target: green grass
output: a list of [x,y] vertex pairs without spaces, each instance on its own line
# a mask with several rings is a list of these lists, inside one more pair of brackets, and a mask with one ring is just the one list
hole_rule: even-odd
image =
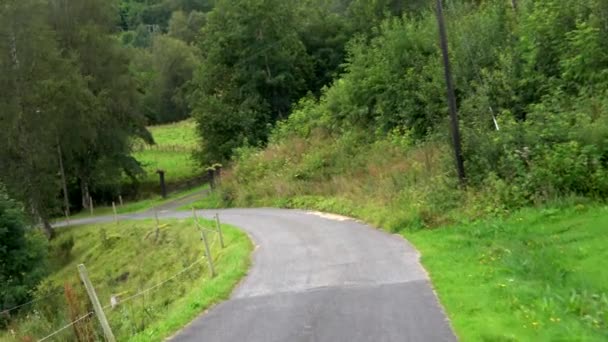
[[176,146],[194,149],[197,147],[198,139],[195,131],[196,127],[196,123],[193,119],[190,119],[179,122],[165,125],[150,126],[149,129],[153,136],[158,146]]
[[[200,235],[191,219],[162,221],[158,240],[155,239],[155,223],[151,221],[131,221],[114,224],[90,225],[60,230],[57,238],[52,241],[51,255],[52,273],[38,289],[36,297],[43,297],[51,292],[59,294],[34,304],[10,327],[17,335],[12,338],[7,332],[0,336],[0,341],[22,340],[26,335],[38,339],[60,327],[70,320],[66,309],[73,308],[77,317],[89,311],[88,299],[78,278],[77,265],[84,262],[103,306],[109,304],[111,295],[116,293],[123,299],[169,279],[197,261],[191,269],[142,296],[125,302],[114,309],[107,308],[106,312],[114,333],[119,341],[160,341],[174,333],[210,306],[229,297],[232,289],[246,273],[252,246],[246,234],[228,225],[222,225],[226,248],[221,250],[216,233],[207,234],[211,241],[217,276],[211,279],[206,259],[202,259],[204,250]],[[67,306],[63,288],[65,284],[71,286],[78,297],[75,305]],[[89,328],[95,335],[100,332],[96,318],[79,325],[81,329]],[[68,329],[57,335],[57,340],[72,341],[76,338],[72,329]],[[213,227],[213,221],[204,221],[204,226]],[[70,241],[75,242],[70,254],[65,254],[69,250]]]
[[188,210],[192,208],[199,209],[216,209],[224,207],[224,203],[221,197],[221,193],[217,191],[211,191],[201,199],[197,201],[192,204],[187,205],[180,208],[182,210]]
[[460,338],[465,341],[608,341],[608,273],[605,268],[608,254],[608,207],[595,207],[587,210],[581,205],[560,209],[525,209],[506,219],[497,219],[433,230],[423,230],[404,234],[421,251],[424,264]]
[[154,126],[148,127],[155,139],[156,145],[148,146],[138,141],[135,146],[136,152],[132,155],[143,165],[146,172],[146,177],[141,182],[148,184],[154,184],[158,183],[158,176],[155,172],[160,169],[166,172],[165,176],[167,183],[179,183],[197,176],[203,173],[203,171],[192,158],[192,154],[197,147],[197,137],[195,129],[196,125],[194,120],[191,119],[180,122],[171,124]]

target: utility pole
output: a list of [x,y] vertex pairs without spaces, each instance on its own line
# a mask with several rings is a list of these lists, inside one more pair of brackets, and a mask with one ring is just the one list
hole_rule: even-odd
[[442,52],[447,90],[447,94],[449,109],[451,120],[451,126],[453,145],[458,176],[462,186],[466,185],[466,179],[461,147],[459,124],[457,112],[457,107],[451,70],[449,55],[448,43],[444,16],[442,0],[437,0],[437,9],[436,7],[440,39],[440,44]]

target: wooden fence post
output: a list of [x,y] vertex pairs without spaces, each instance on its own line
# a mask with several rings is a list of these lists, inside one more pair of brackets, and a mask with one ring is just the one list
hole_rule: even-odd
[[159,237],[160,231],[159,232],[160,228],[158,214],[159,213],[155,210],[154,214],[155,214],[156,229],[155,230],[155,241],[157,241]]
[[215,277],[215,271],[212,258],[211,252],[207,238],[205,234],[204,228],[201,226],[197,216],[196,212],[193,207],[192,210],[195,223],[196,223],[196,227],[201,231],[201,237],[204,244],[206,255],[209,265],[212,277]]
[[205,246],[206,254],[208,261],[211,273],[211,277],[215,277],[215,272],[211,253],[207,239],[204,229],[201,229],[201,234],[204,245]]
[[114,220],[116,224],[120,223],[118,222],[117,211],[116,206],[114,200],[112,203],[112,207],[114,216]]
[[88,273],[84,264],[80,264],[78,267],[79,273],[93,306],[95,313],[99,320],[106,338],[106,341],[111,342],[115,342],[116,340],[113,334],[102,307],[100,303],[94,288],[88,276]]
[[217,229],[219,236],[220,244],[221,248],[222,248],[226,247],[224,245],[223,237],[219,215],[218,213],[215,214],[216,228]]
[[94,205],[92,196],[89,196],[89,201],[90,211],[91,215],[94,215]]

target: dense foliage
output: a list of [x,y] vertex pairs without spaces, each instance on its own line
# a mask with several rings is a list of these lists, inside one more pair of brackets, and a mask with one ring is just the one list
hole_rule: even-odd
[[[521,1],[516,9],[509,2],[495,1],[473,4],[457,1],[446,8],[451,52],[463,133],[464,152],[469,184],[475,189],[490,189],[491,203],[505,209],[572,194],[602,198],[606,196],[608,164],[607,136],[608,105],[606,101],[608,56],[600,47],[608,43],[608,8],[604,2],[594,0],[574,1]],[[396,134],[411,137],[415,145],[447,142],[447,109],[435,14],[431,10],[416,16],[408,15],[383,21],[371,39],[357,38],[349,43],[345,72],[317,99],[304,99],[291,117],[273,132],[274,141],[281,145],[293,138],[311,137],[311,132],[322,130],[331,137],[343,139],[344,135],[360,137],[351,144],[363,146]],[[445,173],[453,175],[451,163],[445,163]]]
[[[0,311],[12,308],[28,299],[32,294],[31,290],[35,287],[45,273],[44,269],[46,253],[46,246],[44,238],[28,230],[22,208],[13,200],[8,197],[3,186],[0,184]],[[0,318],[0,327],[4,326],[3,321],[8,315],[3,314]]]
[[277,121],[287,118],[295,102],[307,93],[318,94],[341,70],[347,42],[358,34],[373,35],[371,28],[387,16],[398,15],[406,8],[403,1],[335,1],[313,0],[303,1],[296,4],[272,0],[246,0],[242,1],[220,0],[208,14],[197,44],[202,54],[201,64],[195,75],[191,103],[203,142],[199,159],[206,164],[229,159],[236,148],[246,145],[263,146],[266,142],[271,128]]
[[[145,128],[145,121],[140,114],[135,82],[129,73],[129,59],[124,50],[113,37],[116,19],[112,1],[56,1],[29,0],[6,2],[0,10],[0,33],[3,38],[0,44],[0,69],[3,75],[0,86],[0,137],[2,144],[0,151],[0,177],[11,193],[25,203],[28,211],[42,220],[48,236],[53,235],[48,222],[50,217],[57,212],[60,184],[59,171],[65,173],[64,184],[80,190],[83,207],[88,204],[89,193],[92,188],[107,181],[115,184],[123,173],[135,177],[142,170],[130,154],[130,137],[137,136],[151,142],[151,137]],[[60,170],[60,162],[65,167]],[[65,210],[70,210],[66,202]]]

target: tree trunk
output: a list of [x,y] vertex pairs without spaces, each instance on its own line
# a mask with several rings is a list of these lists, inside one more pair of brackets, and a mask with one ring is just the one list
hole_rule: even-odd
[[42,224],[42,229],[46,236],[49,240],[53,239],[54,235],[54,231],[48,219],[44,218],[41,218]]
[[88,182],[83,179],[82,178],[80,182],[81,184],[82,207],[85,209],[89,209],[90,207],[90,194],[88,186]]
[[11,31],[11,42],[10,40],[11,48],[11,56],[13,64],[14,69],[19,69],[20,65],[19,59],[18,56],[18,52],[16,38],[14,32]]
[[67,187],[65,172],[64,167],[61,146],[57,138],[57,145],[59,161],[62,185],[64,198],[64,202],[65,212],[68,217],[70,214],[70,207],[68,194]]
[[54,231],[47,217],[42,217],[45,215],[42,215],[40,211],[36,205],[32,203],[31,208],[33,215],[33,217],[37,217],[38,219],[38,224],[41,229],[46,236],[48,240],[51,240],[54,236]]

